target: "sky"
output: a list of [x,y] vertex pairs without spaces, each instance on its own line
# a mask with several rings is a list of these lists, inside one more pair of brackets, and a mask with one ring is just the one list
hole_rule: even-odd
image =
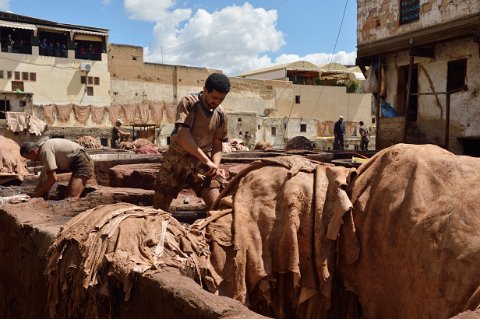
[[318,65],[334,62],[354,66],[356,54],[356,0],[252,0],[248,1],[222,0],[84,0],[79,1],[63,0],[0,0],[0,11],[9,11],[14,13],[57,22],[109,29],[109,43],[139,46],[144,47],[144,61],[148,62],[211,68],[223,70],[227,75],[233,76],[256,69],[302,60],[306,60]]

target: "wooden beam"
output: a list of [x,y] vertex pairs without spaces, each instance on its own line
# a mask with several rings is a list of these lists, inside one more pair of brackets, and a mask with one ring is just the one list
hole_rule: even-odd
[[435,58],[435,51],[434,47],[412,47],[410,50],[410,56],[421,57]]

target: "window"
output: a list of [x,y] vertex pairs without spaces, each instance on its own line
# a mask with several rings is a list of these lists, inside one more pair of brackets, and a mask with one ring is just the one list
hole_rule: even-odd
[[20,107],[26,107],[26,101],[22,101],[24,100],[20,101],[19,102]]
[[400,0],[400,25],[407,24],[419,20],[419,15],[420,11],[419,0]]
[[295,102],[296,104],[300,104],[300,97],[301,96],[297,95],[295,97]]
[[272,137],[275,137],[276,135],[276,127],[271,127],[271,133]]
[[10,111],[10,101],[8,100],[0,100],[0,119],[5,119],[6,117],[5,111],[6,112]]
[[89,86],[86,91],[87,91],[87,96],[93,96],[94,94],[94,88]]
[[7,79],[11,79],[12,77],[12,72],[11,71],[7,71]]
[[467,62],[466,58],[465,59],[457,60],[448,62],[447,86],[447,90],[448,92],[465,88],[466,84]]
[[1,51],[4,52],[15,53],[28,54],[32,54],[32,46],[33,30],[29,30],[20,28],[0,27]]
[[34,72],[30,73],[30,81],[35,82],[36,80],[36,73],[32,73]]
[[94,85],[100,85],[100,81],[99,77],[94,77]]
[[68,57],[68,51],[67,47],[68,37],[67,33],[52,32],[42,31],[38,31],[39,47],[39,55],[44,56],[60,57],[64,57],[64,58]]
[[2,70],[0,70],[0,79],[3,79],[4,77],[4,71]]
[[242,118],[238,118],[237,120],[238,122],[242,122]]
[[80,40],[80,36],[78,34],[75,40],[75,59],[94,60],[101,61],[101,54],[105,52],[104,49],[103,42],[104,40],[102,36],[98,38],[99,41]]
[[87,76],[88,83],[89,85],[93,85],[94,82],[93,77],[89,76],[88,78]]
[[300,132],[306,132],[307,130],[307,124],[300,124]]
[[86,84],[87,80],[86,81],[87,77],[85,76],[81,76],[80,81],[81,84]]
[[17,71],[15,71],[14,76],[15,76],[15,80],[20,80],[20,77],[21,73]]
[[24,82],[20,81],[12,81],[12,91],[16,91],[19,90],[23,92],[24,90]]
[[28,81],[29,77],[29,73],[27,72],[22,72],[22,80],[24,81]]

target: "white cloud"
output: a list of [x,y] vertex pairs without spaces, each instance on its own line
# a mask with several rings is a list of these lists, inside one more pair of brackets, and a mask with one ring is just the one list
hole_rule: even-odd
[[324,64],[330,62],[338,62],[344,64],[354,64],[355,58],[355,53],[338,52],[333,57],[328,54],[312,54],[302,57],[293,54],[280,56],[274,59],[272,54],[285,45],[284,34],[276,28],[277,18],[277,11],[260,8],[255,8],[247,2],[240,6],[232,5],[210,13],[201,8],[194,12],[189,8],[183,9],[176,8],[174,0],[125,0],[124,5],[131,18],[155,22],[153,33],[154,40],[150,46],[144,49],[145,61],[169,64],[187,65],[199,67],[205,67],[223,70],[226,74],[234,75],[251,70],[294,61],[305,60],[318,64]]
[[109,5],[111,2],[111,0],[102,0],[102,4],[105,5]]
[[0,10],[4,11],[8,11],[9,9],[9,0],[0,0]]

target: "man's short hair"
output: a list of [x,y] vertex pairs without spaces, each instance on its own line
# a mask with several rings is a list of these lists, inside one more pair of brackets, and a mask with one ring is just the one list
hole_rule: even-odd
[[362,121],[360,121],[359,124],[362,125],[365,123]]
[[39,148],[39,144],[32,142],[25,142],[21,145],[20,150],[20,155],[22,156],[31,154],[34,149],[38,149]]
[[205,84],[205,88],[210,92],[214,91],[214,90],[221,93],[229,93],[231,84],[227,76],[221,73],[211,73],[206,80]]

